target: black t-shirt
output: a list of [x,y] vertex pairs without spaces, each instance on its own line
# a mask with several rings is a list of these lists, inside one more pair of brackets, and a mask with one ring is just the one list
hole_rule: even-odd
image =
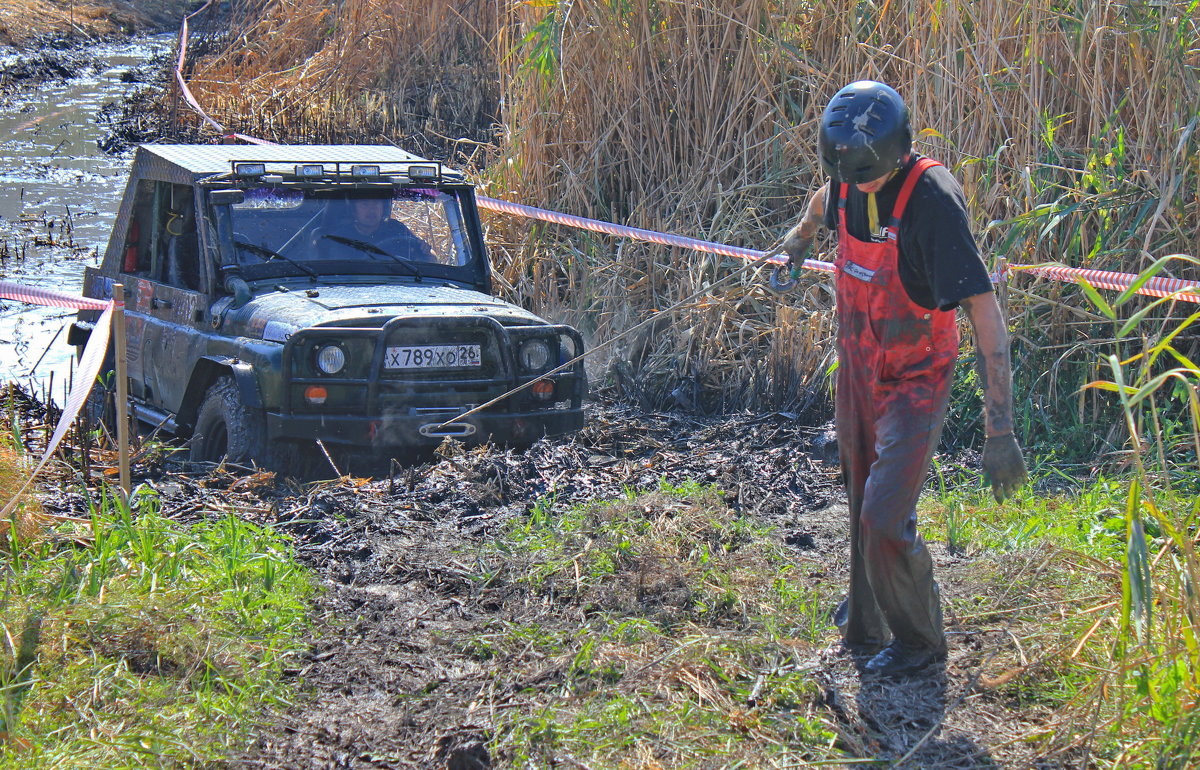
[[[992,284],[970,228],[962,188],[945,167],[939,165],[927,169],[916,183],[898,230],[898,266],[901,282],[913,302],[927,309],[952,310],[963,299],[992,290]],[[919,157],[914,153],[909,162],[875,195],[880,229],[868,234],[868,214],[867,195],[850,186],[846,204],[847,227],[850,235],[863,241],[884,242],[894,203],[908,174]],[[837,231],[839,186],[831,181],[825,208],[825,225]]]
[[[375,231],[368,235],[361,234],[350,222],[345,222],[336,234],[340,237],[348,240],[361,241],[405,259],[433,262],[437,261],[428,244],[416,235],[403,223],[394,219],[388,218],[381,221]],[[350,254],[355,258],[361,258],[361,249],[358,253]],[[356,247],[345,244],[349,248]]]

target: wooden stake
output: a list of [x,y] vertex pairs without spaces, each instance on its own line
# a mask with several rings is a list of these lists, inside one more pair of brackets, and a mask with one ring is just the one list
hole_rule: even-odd
[[131,488],[129,441],[128,390],[126,359],[126,330],[124,318],[124,286],[120,283],[113,283],[114,310],[112,317],[112,331],[115,347],[116,409],[119,468],[119,482],[124,503],[128,504]]

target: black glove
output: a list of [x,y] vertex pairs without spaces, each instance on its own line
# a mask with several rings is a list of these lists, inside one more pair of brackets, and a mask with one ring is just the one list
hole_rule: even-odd
[[1010,496],[1027,480],[1027,472],[1021,449],[1012,433],[986,438],[984,446],[982,460],[982,468],[985,479],[990,483],[996,500],[1001,501]]

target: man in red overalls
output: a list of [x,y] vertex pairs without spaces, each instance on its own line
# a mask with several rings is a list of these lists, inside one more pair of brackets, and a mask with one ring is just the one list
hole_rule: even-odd
[[836,381],[836,426],[850,514],[851,574],[849,594],[834,615],[847,650],[872,655],[864,670],[891,677],[914,673],[946,657],[939,592],[928,551],[916,528],[916,507],[944,422],[959,341],[954,309],[962,306],[975,332],[978,369],[984,393],[986,439],[981,466],[999,501],[1026,481],[1026,468],[1013,432],[1011,378],[1006,325],[970,229],[962,188],[941,164],[912,152],[908,110],[898,93],[880,82],[856,81],[837,92],[823,113],[819,136],[821,164],[831,180],[809,200],[805,215],[784,241],[793,264],[801,264],[820,223],[838,231],[836,271],[839,364]]

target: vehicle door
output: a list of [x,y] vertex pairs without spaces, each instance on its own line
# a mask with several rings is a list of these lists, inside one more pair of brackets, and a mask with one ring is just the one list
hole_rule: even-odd
[[131,386],[142,401],[156,410],[174,413],[181,402],[199,340],[198,328],[205,319],[205,289],[210,278],[200,251],[196,225],[196,204],[191,186],[161,182],[149,182],[149,190],[138,222],[139,235],[144,236],[145,272],[138,275],[134,295],[127,303],[131,303],[130,340],[130,359],[137,358],[137,367],[130,369]]
[[142,178],[138,181],[133,193],[133,199],[128,215],[116,281],[123,284],[125,308],[128,387],[130,396],[136,401],[144,400],[146,389],[143,365],[144,360],[143,351],[146,327],[156,276],[160,272],[158,246],[152,235],[156,218],[156,181]]

